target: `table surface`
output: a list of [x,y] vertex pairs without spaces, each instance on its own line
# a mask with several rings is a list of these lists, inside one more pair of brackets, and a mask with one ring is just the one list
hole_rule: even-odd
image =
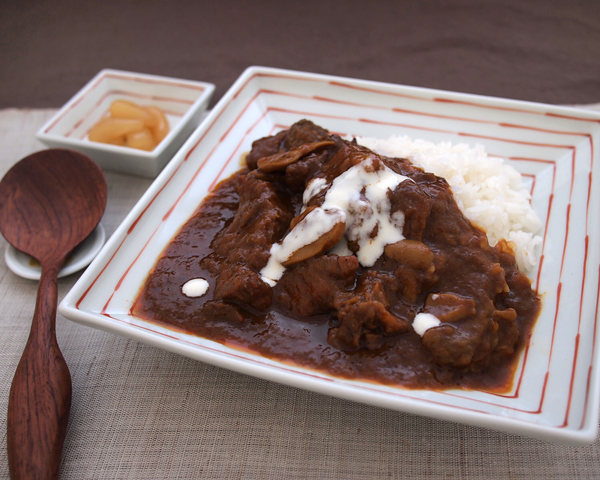
[[[228,0],[215,1],[77,2],[73,0],[33,2],[6,0],[0,9],[0,135],[0,177],[22,157],[44,147],[33,138],[38,128],[91,77],[105,67],[214,82],[217,86],[213,105],[248,65],[262,65],[559,104],[600,103],[600,2],[520,1],[513,0],[480,2],[474,0],[381,2],[313,0],[285,4],[271,0],[259,3]],[[324,396],[227,371],[110,334],[69,322],[58,315],[57,336],[73,378],[73,402],[61,468],[62,479],[221,479],[225,478],[296,479],[372,479],[395,478],[418,479],[591,479],[600,477],[600,442],[581,447],[562,446],[484,429],[425,418]],[[38,283],[15,276],[0,260],[0,426],[4,432],[9,387],[29,331]],[[108,172],[109,198],[103,224],[110,236],[150,184],[151,180]],[[0,436],[0,478],[8,478],[5,433]],[[78,274],[59,280],[59,300],[66,294],[78,278]],[[0,253],[7,245],[0,236]]]

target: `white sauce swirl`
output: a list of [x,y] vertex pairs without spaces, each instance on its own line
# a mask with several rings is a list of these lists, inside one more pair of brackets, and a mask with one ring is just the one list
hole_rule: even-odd
[[208,291],[209,285],[208,281],[202,278],[196,278],[188,281],[182,286],[182,293],[187,296],[193,298],[199,297],[203,295]]
[[440,326],[441,322],[437,317],[432,314],[428,313],[418,313],[415,317],[412,325],[414,330],[418,334],[422,337],[428,329]]
[[[385,245],[405,239],[402,233],[404,222],[404,216],[402,212],[396,212],[392,217],[390,214],[391,206],[387,192],[392,191],[401,183],[410,178],[396,173],[384,164],[380,164],[381,168],[374,170],[371,159],[366,159],[335,178],[325,197],[322,207],[326,209],[338,208],[344,211],[347,216],[345,235],[346,239],[358,243],[359,249],[356,254],[360,264],[366,267],[372,266],[383,253]],[[376,229],[376,235],[371,236]]]
[[271,248],[269,260],[266,266],[262,269],[260,273],[263,280],[270,285],[274,286],[284,273],[285,268],[282,264],[296,251],[304,246],[314,242],[330,230],[335,223],[346,222],[346,213],[338,208],[333,208],[328,210],[318,207],[307,214],[305,218],[296,225],[280,243],[273,244]]
[[[405,176],[398,174],[381,162],[376,170],[371,159],[367,159],[352,167],[334,179],[325,196],[323,204],[308,214],[281,242],[272,245],[268,263],[260,273],[263,280],[273,287],[286,270],[282,263],[298,249],[315,241],[342,219],[346,222],[344,238],[331,250],[340,255],[348,255],[353,253],[348,249],[348,240],[358,245],[357,257],[360,264],[366,267],[372,266],[383,253],[385,246],[403,239],[404,214],[399,211],[391,215],[391,206],[387,191],[392,191],[405,180],[412,180]],[[303,195],[303,202],[305,207],[313,197],[328,187],[324,178],[317,178],[308,183]]]

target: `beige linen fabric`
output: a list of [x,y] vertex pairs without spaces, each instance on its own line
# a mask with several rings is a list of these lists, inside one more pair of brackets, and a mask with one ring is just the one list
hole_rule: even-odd
[[[58,340],[71,371],[73,382],[73,404],[62,460],[61,479],[366,479],[600,479],[600,441],[585,447],[563,446],[494,431],[435,420],[336,399],[227,371],[110,334],[73,323],[59,316],[57,323]],[[8,478],[5,425],[9,386],[27,337],[38,283],[17,277],[0,260],[0,478]],[[0,176],[25,155],[44,147],[33,138],[36,131],[52,115],[53,110],[0,110]],[[108,173],[109,201],[103,223],[110,236],[151,182],[145,179]],[[76,280],[77,274],[59,281],[59,300],[65,295]],[[0,238],[0,250],[3,254],[7,242]]]

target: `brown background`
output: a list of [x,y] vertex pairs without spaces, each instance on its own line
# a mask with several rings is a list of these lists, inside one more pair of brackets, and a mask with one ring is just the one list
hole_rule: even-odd
[[213,82],[217,85],[213,105],[248,65],[261,65],[442,89],[559,104],[578,104],[600,102],[600,1],[515,0],[499,1],[454,0],[450,1],[335,1],[325,0],[213,1],[157,0],[135,1],[110,0],[98,1],[58,0],[49,1],[1,0],[0,7],[0,107],[59,107],[102,68],[113,68]]

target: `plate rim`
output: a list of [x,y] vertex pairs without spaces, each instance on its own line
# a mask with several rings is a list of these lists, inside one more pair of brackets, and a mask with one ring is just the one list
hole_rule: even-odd
[[[193,133],[124,219],[92,264],[86,271],[60,304],[59,311],[69,319],[128,337],[172,351],[175,346],[163,339],[158,339],[156,334],[120,325],[105,325],[105,320],[100,321],[94,316],[75,307],[73,299],[78,297],[89,281],[96,265],[101,263],[106,256],[110,254],[117,242],[143,211],[149,199],[158,192],[171,176],[181,160],[181,152],[187,152],[208,129],[244,84],[257,73],[292,75],[313,79],[317,78],[326,81],[339,81],[376,87],[383,87],[432,94],[440,94],[462,99],[482,100],[499,106],[508,105],[541,111],[550,111],[563,116],[575,115],[600,122],[600,113],[573,107],[558,106],[520,100],[506,99],[495,97],[394,84],[381,82],[267,67],[252,66],[246,69],[210,112],[204,121]],[[558,432],[556,427],[530,423],[525,429],[523,420],[497,417],[487,414],[478,415],[470,413],[467,417],[486,418],[485,424],[462,417],[459,422],[501,430],[563,443],[586,444],[595,440],[599,414],[600,387],[596,377],[588,406],[591,428]],[[416,411],[410,409],[389,407],[398,410],[448,420],[453,420],[439,415],[440,408],[436,406],[435,413]],[[252,373],[245,372],[243,367],[235,368],[228,366],[230,369],[273,381],[273,372],[269,372],[268,378]],[[598,367],[598,348],[600,344],[600,338],[596,338],[596,351],[593,361],[594,367]],[[209,363],[216,364],[206,359],[196,358],[199,354],[195,351],[184,355]],[[323,393],[323,387],[317,389],[302,385],[304,389]],[[373,405],[386,406],[371,402],[362,401]],[[291,383],[281,380],[274,380],[289,385]],[[180,344],[176,353],[182,354]],[[447,406],[451,412],[455,412],[454,407]],[[326,393],[337,397],[341,395],[334,393]]]

